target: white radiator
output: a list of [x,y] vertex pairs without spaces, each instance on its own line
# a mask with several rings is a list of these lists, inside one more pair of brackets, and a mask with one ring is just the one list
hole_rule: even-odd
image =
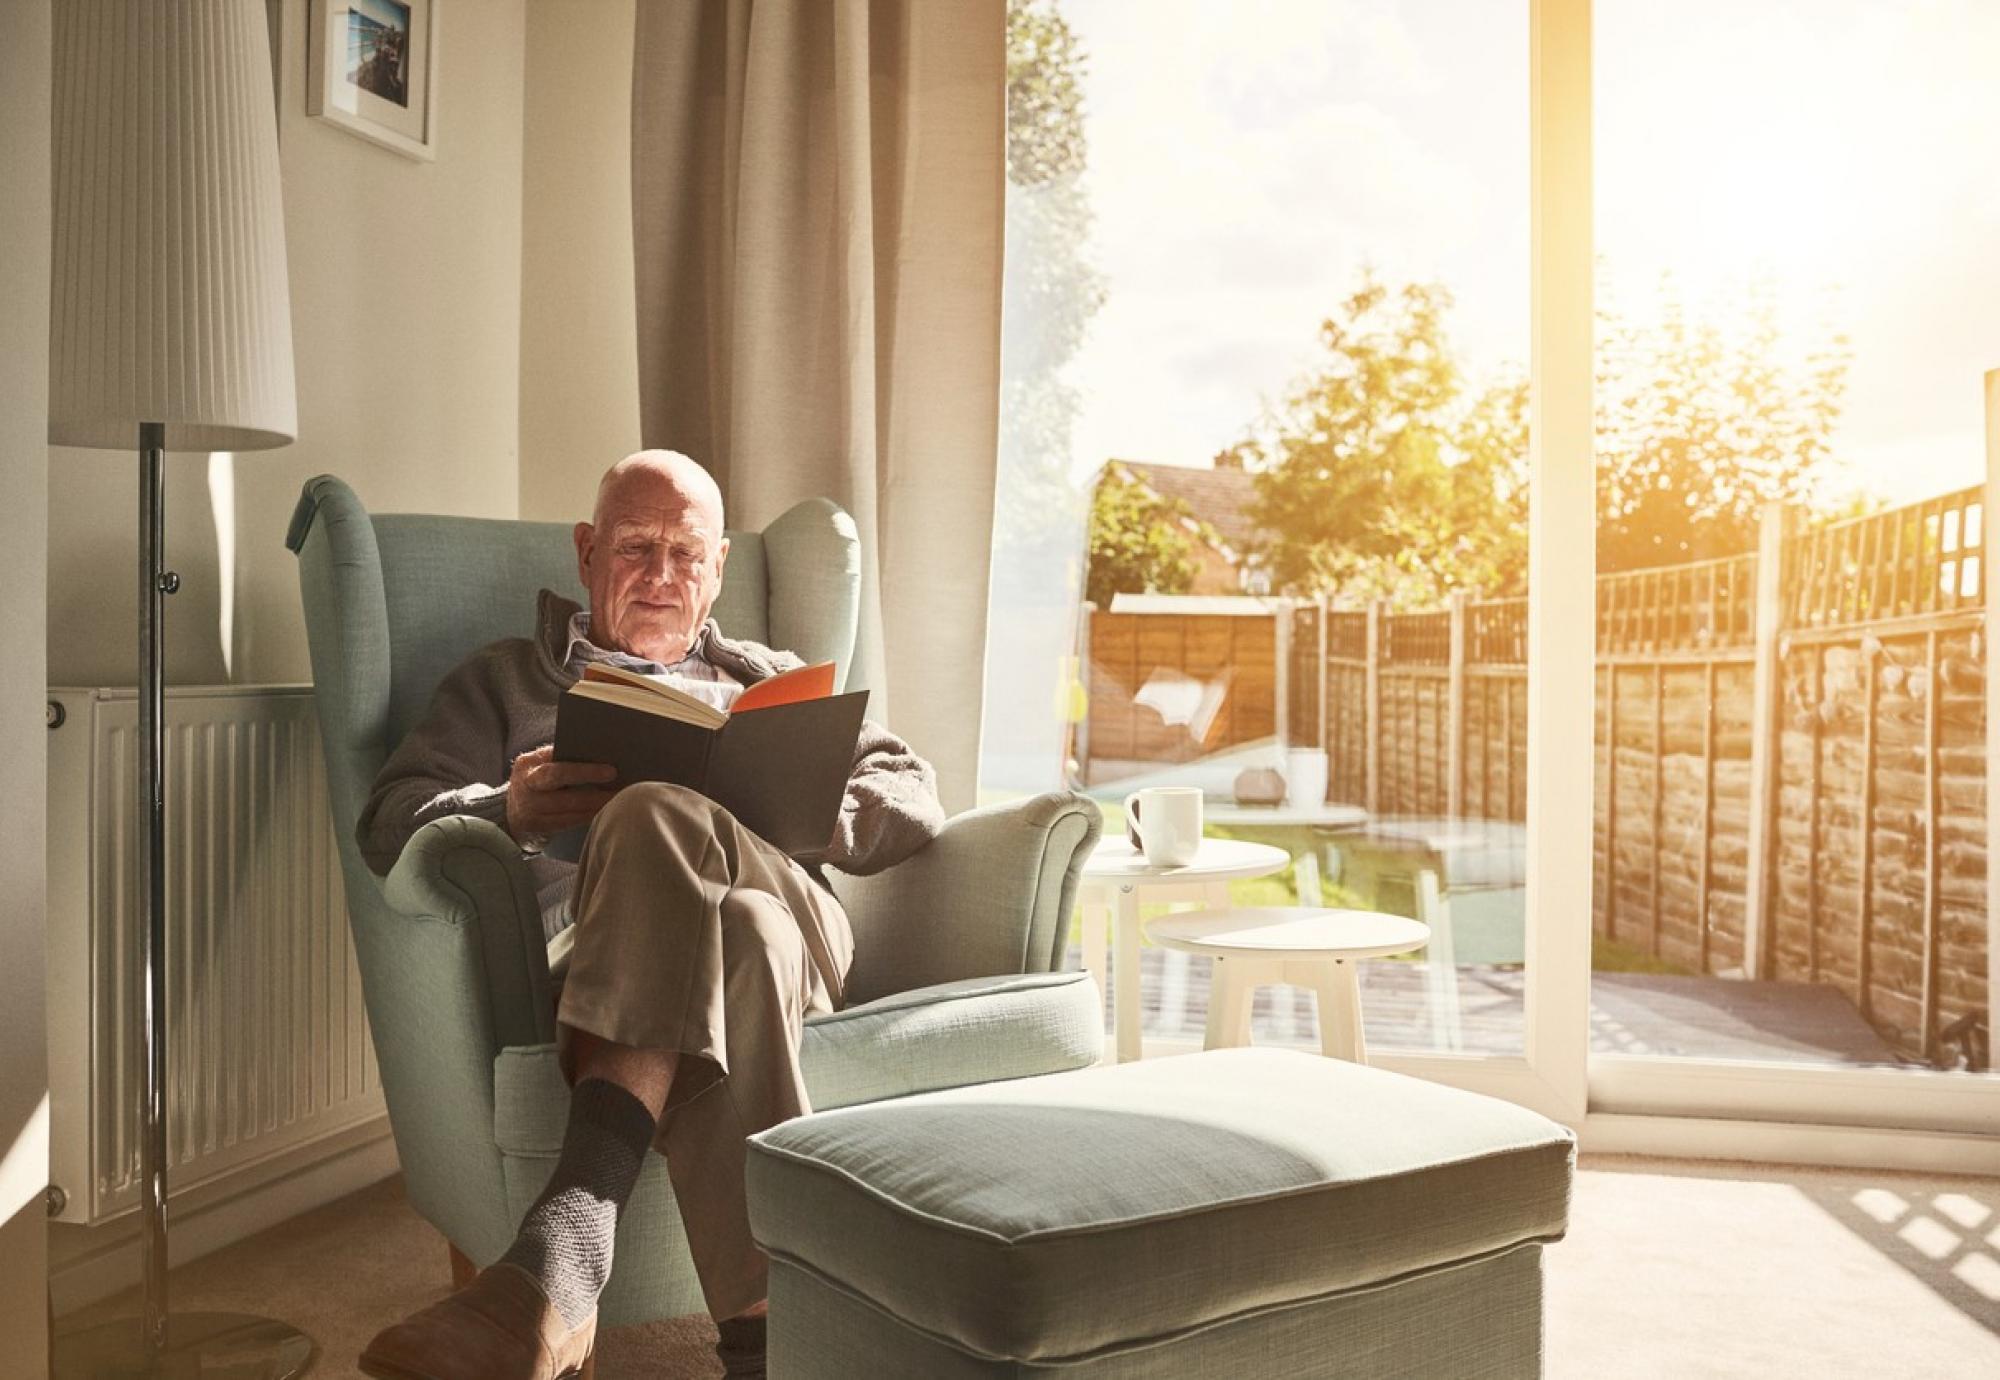
[[[341,1133],[384,1112],[348,928],[311,693],[308,687],[169,688],[166,699],[168,1110],[171,1197]],[[137,1060],[132,1024],[141,924],[134,815],[137,702],[132,689],[58,689],[50,691],[47,947],[51,1092],[51,1180],[64,1204],[56,1220],[90,1225],[121,1215],[137,1205]]]

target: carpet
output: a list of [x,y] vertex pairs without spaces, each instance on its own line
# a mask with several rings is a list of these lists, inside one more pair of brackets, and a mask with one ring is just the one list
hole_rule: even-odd
[[[1569,1238],[1546,1252],[1548,1369],[1550,1380],[1702,1380],[1706,1377],[1964,1377],[2000,1375],[2000,1181],[1729,1164],[1591,1157],[1577,1177]],[[409,1208],[394,1178],[174,1271],[176,1308],[255,1310],[302,1327],[322,1346],[313,1376],[352,1377],[359,1350],[377,1329],[447,1292],[450,1274],[443,1240]],[[598,1375],[604,1379],[719,1376],[708,1320],[685,1318],[607,1332],[601,1339]],[[127,1295],[59,1322],[64,1329],[133,1311],[136,1298]]]

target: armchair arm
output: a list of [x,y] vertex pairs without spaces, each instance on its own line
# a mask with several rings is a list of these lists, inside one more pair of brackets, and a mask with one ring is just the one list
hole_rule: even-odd
[[476,950],[483,962],[494,1037],[499,1047],[545,1043],[555,1038],[553,1000],[542,923],[531,875],[516,843],[492,821],[470,816],[454,816],[427,822],[409,839],[383,886],[388,906],[405,917],[428,917],[471,929],[476,934]]
[[923,850],[880,874],[864,877],[828,873],[854,927],[857,949],[845,992],[848,1005],[923,986],[976,976],[1053,971],[1062,966],[1079,873],[1103,829],[1098,804],[1075,792],[1056,792],[961,813]]

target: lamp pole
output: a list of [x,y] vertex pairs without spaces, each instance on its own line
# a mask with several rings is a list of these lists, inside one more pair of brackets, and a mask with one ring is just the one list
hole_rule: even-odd
[[165,426],[158,422],[140,424],[139,659],[138,695],[140,871],[146,886],[141,947],[143,1017],[140,1024],[142,1098],[139,1135],[142,1281],[141,1343],[151,1367],[155,1367],[167,1344],[168,1306],[166,1076],[166,908],[162,657],[164,598],[179,582],[163,570]]

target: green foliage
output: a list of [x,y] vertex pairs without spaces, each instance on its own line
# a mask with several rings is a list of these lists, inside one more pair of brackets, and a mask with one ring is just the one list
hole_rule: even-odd
[[1754,549],[1760,513],[1773,500],[1815,507],[1852,354],[1847,339],[1836,332],[1795,362],[1787,350],[1768,288],[1752,291],[1737,329],[1727,330],[1715,320],[1690,321],[1669,280],[1661,294],[1665,307],[1659,325],[1643,327],[1600,312],[1596,368],[1598,564],[1606,572],[1690,562]]
[[996,545],[1017,558],[1000,561],[997,570],[1023,572],[1073,549],[1083,515],[1081,489],[1070,473],[1071,432],[1080,409],[1078,394],[1063,372],[1084,341],[1089,322],[1105,302],[1105,282],[1084,253],[1093,233],[1093,216],[1081,179],[1089,157],[1081,87],[1087,64],[1081,45],[1051,0],[1009,0],[1007,36],[1007,195],[1001,378],[1002,417]]
[[1257,476],[1252,515],[1268,535],[1263,552],[1277,592],[1301,594],[1329,591],[1385,597],[1411,605],[1431,604],[1455,587],[1514,593],[1526,576],[1526,385],[1514,380],[1474,392],[1453,358],[1444,324],[1452,299],[1441,285],[1412,283],[1394,291],[1364,273],[1362,283],[1320,327],[1325,362],[1290,393],[1274,426],[1239,449]]
[[1199,570],[1195,557],[1198,542],[1209,536],[1202,523],[1189,530],[1190,510],[1184,500],[1166,500],[1111,467],[1104,473],[1094,493],[1089,525],[1089,559],[1085,598],[1106,609],[1115,593],[1186,593]]
[[[1408,608],[1433,606],[1455,588],[1495,597],[1526,592],[1529,404],[1525,381],[1514,377],[1474,390],[1456,361],[1446,327],[1451,295],[1436,283],[1387,288],[1365,272],[1359,286],[1322,325],[1323,362],[1293,388],[1276,416],[1236,449],[1258,476],[1254,516],[1266,535],[1263,552],[1277,592],[1387,598]],[[1760,511],[1771,500],[1817,508],[1852,350],[1837,332],[1801,355],[1785,340],[1769,292],[1751,293],[1737,327],[1691,319],[1669,292],[1663,322],[1642,327],[1608,312],[1600,314],[1596,386],[1598,566],[1606,571],[1680,563],[1753,549]]]
[[1647,950],[1593,933],[1591,967],[1593,972],[1663,974],[1685,976],[1701,976],[1693,970],[1668,960],[1652,957]]
[[1083,127],[1081,80],[1085,59],[1076,37],[1051,0],[1010,0],[1007,16],[1006,169],[1011,186],[1034,186],[1083,172],[1087,159],[1087,143]]

